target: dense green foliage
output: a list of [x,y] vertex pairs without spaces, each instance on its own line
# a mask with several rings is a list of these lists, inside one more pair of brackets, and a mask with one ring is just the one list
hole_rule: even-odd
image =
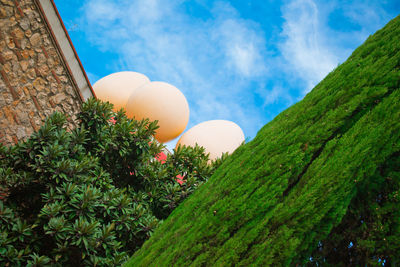
[[400,106],[400,18],[399,16],[357,48],[346,62],[336,68],[301,101],[283,112],[260,130],[254,140],[236,150],[217,170],[208,182],[180,205],[131,259],[128,266],[250,266],[294,266],[298,265],[323,266],[355,266],[394,265],[400,263]]
[[[157,123],[146,120],[138,121],[128,119],[122,111],[115,114],[111,111],[112,105],[92,99],[85,103],[79,116],[80,124],[75,130],[69,131],[65,128],[66,118],[63,114],[57,113],[48,118],[43,127],[26,141],[11,147],[0,146],[0,187],[7,197],[0,199],[0,266],[40,266],[48,264],[63,266],[113,266],[122,264],[150,235],[155,227],[184,199],[188,196],[210,176],[221,161],[209,164],[203,148],[180,147],[162,163],[154,158],[159,154],[163,146],[152,140]],[[185,183],[179,184],[176,179],[176,175],[184,175]]]

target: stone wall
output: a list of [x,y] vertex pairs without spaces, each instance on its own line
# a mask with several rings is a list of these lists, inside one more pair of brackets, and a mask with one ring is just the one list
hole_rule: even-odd
[[33,0],[0,0],[0,128],[0,143],[10,145],[26,138],[39,128],[47,116],[57,110],[68,114],[70,123],[69,127],[73,127],[73,123],[76,118],[74,114],[78,112],[82,101],[59,52],[40,10]]

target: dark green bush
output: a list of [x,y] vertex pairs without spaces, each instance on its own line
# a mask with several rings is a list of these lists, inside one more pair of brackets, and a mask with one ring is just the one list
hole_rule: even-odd
[[[92,99],[83,105],[79,118],[80,123],[76,129],[69,131],[65,128],[66,118],[63,114],[55,113],[49,117],[41,129],[27,140],[12,147],[0,146],[0,188],[7,194],[0,202],[0,266],[19,266],[65,265],[86,266],[113,266],[122,264],[130,254],[139,248],[161,221],[169,215],[175,207],[206,181],[220,163],[207,164],[208,157],[202,147],[180,147],[162,163],[154,158],[161,152],[163,146],[153,140],[152,136],[157,128],[157,123],[146,120],[138,121],[128,119],[123,112],[113,113],[111,104]],[[184,175],[185,183],[179,184],[176,179],[176,175]]]

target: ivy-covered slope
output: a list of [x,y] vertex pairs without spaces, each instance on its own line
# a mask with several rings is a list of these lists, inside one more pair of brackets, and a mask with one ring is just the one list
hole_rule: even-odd
[[397,17],[371,37],[350,56],[348,60],[333,71],[301,101],[283,112],[260,130],[254,140],[236,150],[204,185],[174,211],[137,253],[131,259],[128,266],[228,266],[269,265],[274,266],[304,264],[321,264],[358,265],[400,262],[400,206],[399,202],[400,162],[400,17]]

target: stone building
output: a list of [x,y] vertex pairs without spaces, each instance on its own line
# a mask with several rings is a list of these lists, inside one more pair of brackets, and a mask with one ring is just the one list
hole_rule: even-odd
[[94,95],[92,88],[55,6],[53,0],[0,0],[0,138],[0,142],[8,145],[24,139],[29,136],[40,127],[46,117],[56,110],[68,114],[70,123],[69,127],[73,127],[75,116],[84,100]]

